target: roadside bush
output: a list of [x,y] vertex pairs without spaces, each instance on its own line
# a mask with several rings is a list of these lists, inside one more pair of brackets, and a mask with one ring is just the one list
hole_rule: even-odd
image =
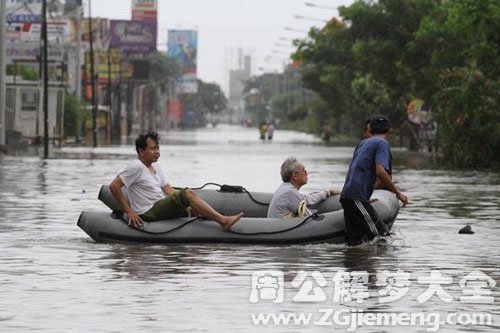
[[500,81],[488,77],[474,66],[465,68],[461,67],[448,70],[441,77],[441,88],[437,99],[439,112],[440,138],[443,159],[442,163],[447,166],[457,168],[487,168],[500,170],[500,124],[499,119],[500,87]]

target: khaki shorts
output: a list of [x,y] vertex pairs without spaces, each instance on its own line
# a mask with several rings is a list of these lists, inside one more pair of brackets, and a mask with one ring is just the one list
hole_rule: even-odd
[[186,188],[183,189],[168,196],[156,202],[155,203],[152,208],[140,216],[143,220],[147,222],[151,222],[161,220],[171,219],[179,217],[183,217],[187,216],[186,209],[189,205],[186,194]]

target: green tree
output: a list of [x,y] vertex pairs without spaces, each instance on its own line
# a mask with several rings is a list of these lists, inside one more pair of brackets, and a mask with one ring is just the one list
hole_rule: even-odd
[[180,67],[176,61],[172,58],[161,52],[154,52],[149,55],[148,59],[150,63],[150,73],[149,77],[153,85],[159,85],[163,91],[167,91],[170,86],[179,78],[180,74]]
[[227,100],[220,86],[214,83],[206,83],[201,80],[198,80],[198,90],[196,94],[184,94],[180,96],[185,106],[185,110],[193,111],[195,113],[196,121],[196,126],[205,126],[208,118],[220,114],[227,106]]
[[328,119],[337,126],[337,133],[357,134],[361,123],[366,116],[376,113],[389,114],[396,129],[407,123],[406,107],[411,100],[419,97],[432,105],[433,112],[438,120],[438,136],[445,165],[462,168],[500,168],[500,138],[498,115],[500,76],[500,51],[498,37],[500,33],[500,2],[496,0],[381,0],[377,1],[359,0],[347,7],[339,7],[341,20],[333,19],[321,29],[312,29],[304,40],[299,40],[293,58],[302,65],[300,69],[305,87],[314,91],[328,105],[308,114],[315,116],[317,122]]
[[304,87],[313,91],[324,100],[328,107],[321,110],[325,111],[316,119],[331,119],[337,126],[337,132],[341,127],[341,119],[342,115],[346,110],[350,109],[352,100],[349,87],[353,77],[353,69],[352,54],[350,50],[350,44],[346,34],[347,29],[344,25],[336,21],[332,21],[326,25],[324,29],[311,29],[308,38],[297,43],[297,52],[293,55],[293,59],[301,64],[300,70],[302,77]]
[[292,128],[299,129],[296,125],[300,124],[300,130],[310,131],[312,129],[302,126],[301,122],[310,114],[310,110],[307,104],[307,100],[309,93],[302,86],[301,77],[299,71],[292,65],[287,65],[282,73],[266,73],[259,76],[255,76],[247,80],[244,90],[245,97],[245,109],[247,113],[253,117],[254,123],[279,119],[281,128]]
[[441,127],[440,136],[442,143],[442,163],[448,167],[469,168],[490,168],[500,170],[500,125],[498,108],[500,104],[500,80],[493,81],[476,68],[472,66],[451,69],[442,74],[440,82],[442,87],[436,97],[440,109],[439,118],[439,123]]
[[79,133],[78,127],[79,123],[79,118],[81,111],[81,105],[78,99],[74,93],[70,93],[66,92],[64,102],[64,134],[65,138],[68,137],[76,137]]
[[330,117],[337,121],[337,130],[349,134],[358,134],[360,120],[376,113],[389,114],[395,126],[399,126],[406,120],[404,111],[407,103],[415,97],[411,91],[415,78],[405,71],[405,62],[412,57],[407,56],[408,44],[413,40],[413,35],[418,29],[423,18],[433,11],[437,2],[433,0],[381,0],[377,2],[371,1],[357,1],[350,6],[340,8],[342,21],[333,19],[321,30],[312,30],[309,34],[309,38],[299,43],[294,58],[303,63],[303,79],[306,86],[319,94],[330,106]]
[[180,74],[180,67],[174,59],[161,52],[154,52],[149,55],[148,58],[150,66],[148,85],[146,86],[150,112],[148,114],[148,127],[155,130],[157,121],[160,116],[160,110],[158,101],[161,93],[165,93],[171,89],[174,89],[175,83],[178,79]]
[[207,114],[220,114],[227,106],[227,99],[224,94],[219,85],[214,83],[206,83],[198,79],[198,89],[199,87],[198,97],[200,105],[200,109],[202,113]]
[[419,33],[417,42],[429,41],[432,36],[447,36],[437,40],[431,56],[432,65],[440,74],[437,81],[437,88],[433,96],[433,100],[439,111],[440,140],[442,147],[442,161],[446,166],[462,168],[485,168],[500,169],[500,128],[498,108],[500,101],[500,51],[498,45],[498,37],[500,30],[500,2],[493,0],[475,1],[457,0],[443,3],[443,8],[446,15],[439,21],[429,20]]
[[6,66],[6,74],[9,75],[14,75],[19,76],[22,80],[31,81],[35,81],[39,80],[39,76],[37,70],[28,66],[21,65],[15,64],[10,64]]

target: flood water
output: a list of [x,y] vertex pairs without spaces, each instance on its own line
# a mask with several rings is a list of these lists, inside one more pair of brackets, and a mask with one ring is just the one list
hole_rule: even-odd
[[[394,178],[409,197],[410,205],[401,209],[393,229],[395,234],[387,245],[369,244],[351,248],[344,245],[321,244],[284,246],[267,246],[219,244],[199,245],[132,245],[95,243],[75,225],[82,210],[108,210],[97,198],[100,185],[109,183],[121,167],[136,155],[133,146],[94,148],[65,148],[66,156],[82,155],[84,159],[66,158],[43,161],[36,157],[0,156],[0,332],[139,332],[287,332],[347,330],[358,332],[424,332],[439,328],[439,332],[498,332],[500,325],[500,241],[500,175],[491,173],[439,171],[394,166]],[[249,191],[272,192],[280,183],[279,168],[285,157],[298,156],[309,172],[309,183],[302,190],[307,192],[342,185],[353,148],[326,147],[317,139],[306,134],[276,130],[274,142],[260,143],[257,130],[226,126],[195,131],[171,132],[163,136],[160,161],[172,185],[197,187],[209,182],[244,186]],[[338,300],[342,290],[337,280],[342,271],[354,278],[358,272],[370,274],[366,281],[361,278],[357,294],[351,280],[349,292],[352,300]],[[257,324],[252,321],[260,314],[313,316],[309,323],[299,322]],[[392,315],[399,315],[398,322],[378,324],[366,316]],[[392,281],[395,300],[382,299],[385,286],[382,281]],[[407,273],[406,278],[378,279],[384,273]],[[476,233],[472,235],[458,234],[458,230],[469,223]],[[473,314],[483,314],[491,320],[483,322],[474,321]],[[405,317],[420,317],[419,321],[405,323]],[[442,276],[429,282],[431,271]],[[267,270],[268,284],[259,278]],[[360,326],[354,329],[352,319],[355,315]],[[282,299],[275,297],[282,286]],[[300,279],[300,271],[306,272],[305,279]]]

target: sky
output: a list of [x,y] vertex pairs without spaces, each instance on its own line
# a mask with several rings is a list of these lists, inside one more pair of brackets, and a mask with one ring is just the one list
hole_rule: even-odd
[[[305,37],[309,28],[313,26],[320,27],[325,23],[321,22],[339,14],[334,7],[351,4],[353,0],[188,0],[158,0],[158,49],[165,51],[167,42],[167,29],[198,29],[198,77],[205,82],[216,82],[227,92],[227,72],[237,66],[238,48],[253,56],[252,75],[281,70],[289,55],[293,50],[291,40]],[[92,16],[113,19],[131,19],[131,0],[93,0],[91,4]],[[82,0],[86,16],[88,12],[88,0]],[[306,1],[323,7],[306,6]],[[294,18],[296,14],[305,18]],[[284,28],[296,29],[291,31]]]

